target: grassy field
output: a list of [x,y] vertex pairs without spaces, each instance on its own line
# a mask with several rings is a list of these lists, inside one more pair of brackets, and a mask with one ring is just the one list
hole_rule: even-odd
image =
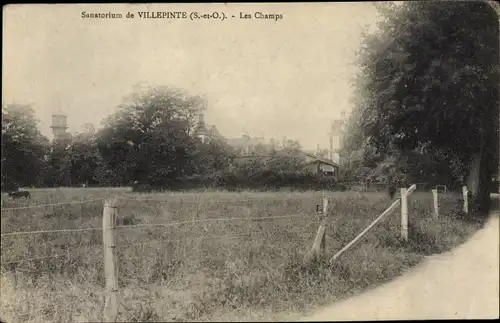
[[[400,208],[380,223],[332,266],[320,262],[304,265],[302,259],[311,246],[320,221],[314,210],[320,201],[320,192],[242,192],[189,192],[145,195],[110,189],[54,189],[50,190],[32,190],[32,201],[12,201],[2,194],[2,209],[7,208],[100,198],[120,194],[118,225],[155,224],[194,220],[211,220],[165,226],[118,228],[118,242],[120,298],[119,321],[282,320],[288,319],[275,313],[297,313],[353,295],[397,276],[428,255],[445,251],[463,242],[483,224],[463,216],[457,195],[449,194],[441,200],[441,217],[435,220],[432,215],[432,194],[415,192],[409,199],[410,241],[404,244],[400,239]],[[2,262],[0,316],[5,322],[82,321],[102,321],[104,279],[103,278],[102,231],[85,231],[2,236],[1,258]],[[331,212],[326,240],[327,254],[331,256],[351,240],[392,203],[384,193],[329,192]],[[40,208],[2,211],[1,232],[86,228],[102,226],[102,200],[82,204],[58,205]],[[60,257],[20,262],[14,261],[51,256]],[[253,219],[236,219],[249,216]]]

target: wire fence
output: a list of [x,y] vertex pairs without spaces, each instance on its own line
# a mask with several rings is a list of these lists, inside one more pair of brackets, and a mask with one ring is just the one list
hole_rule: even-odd
[[[279,221],[284,219],[303,218],[308,218],[307,223],[313,223],[317,221],[317,217],[302,213],[289,215],[232,216],[209,218],[200,218],[178,221],[170,221],[159,223],[145,223],[126,225],[118,225],[114,228],[118,231],[138,230],[152,228],[172,228],[189,225],[230,222],[238,223],[238,225],[245,228],[245,232],[235,232],[227,231],[217,235],[220,226],[216,226],[214,232],[204,235],[191,235],[170,239],[161,234],[155,237],[156,241],[140,241],[128,241],[125,237],[119,241],[117,248],[120,252],[124,266],[139,266],[135,271],[129,272],[125,270],[120,278],[122,284],[145,282],[151,283],[165,278],[147,265],[141,265],[141,258],[150,256],[143,248],[151,248],[156,249],[156,253],[164,255],[166,244],[173,243],[179,248],[174,254],[171,249],[168,253],[172,263],[183,258],[196,256],[195,260],[204,253],[195,246],[218,240],[234,245],[231,241],[246,241],[257,238],[255,234],[259,235],[258,228],[252,231],[246,222]],[[14,270],[25,275],[36,276],[45,271],[53,273],[54,269],[66,270],[66,263],[71,259],[82,258],[81,254],[85,252],[76,247],[66,246],[64,250],[56,250],[52,254],[40,255],[34,254],[20,259],[12,256],[4,257],[4,252],[2,252],[1,266],[8,271]],[[103,227],[87,227],[83,228],[54,229],[4,232],[0,233],[2,240],[10,238],[45,235],[49,234],[64,235],[76,233],[103,232]],[[73,201],[8,208],[2,208],[1,211],[32,210],[55,206],[70,206],[78,204],[89,204],[104,201],[104,198],[79,201]],[[61,314],[53,309],[48,313],[44,308],[35,312],[30,312],[16,316],[13,320],[29,320],[38,317],[56,317]],[[151,200],[129,199],[115,196],[116,200],[135,203],[149,203]],[[90,261],[89,265],[96,264],[102,260],[95,259],[89,254],[86,259]],[[91,246],[102,254],[104,245],[102,244]],[[243,199],[237,200],[232,199],[231,203],[250,202]],[[198,210],[203,202],[199,200],[194,201]],[[139,248],[138,251],[126,253],[125,251],[131,248]],[[187,201],[180,201],[177,213]],[[223,254],[228,250],[220,247],[218,253]],[[44,243],[51,244],[54,238],[49,238]],[[52,263],[57,259],[62,259],[63,263]],[[106,291],[101,291],[101,295],[106,295]],[[161,200],[157,202],[172,202]],[[51,248],[61,248],[56,245]],[[126,203],[124,209],[127,210]]]
[[100,198],[96,199],[79,201],[70,201],[55,203],[39,205],[35,205],[19,207],[7,208],[1,208],[0,211],[8,211],[17,210],[32,209],[49,207],[54,206],[68,205],[81,204],[89,203],[93,202],[104,201],[104,198]]
[[[118,225],[114,228],[122,230],[140,228],[169,227],[173,227],[191,224],[196,224],[214,222],[245,221],[252,221],[275,220],[294,218],[302,218],[306,217],[315,222],[319,218],[320,214],[314,213],[312,214],[297,214],[273,216],[263,216],[227,217],[195,219],[180,221],[173,221],[162,223],[145,223],[125,225]],[[70,233],[96,231],[103,231],[102,227],[89,227],[85,228],[65,229],[42,230],[7,232],[0,233],[1,237],[30,235],[56,233]],[[2,208],[1,211],[31,209],[55,206],[82,204],[104,201],[106,198],[99,198],[80,201],[70,201],[54,203],[13,208]],[[118,196],[111,197],[115,199],[128,202],[152,202],[172,202],[167,200],[153,199],[136,199],[124,198],[125,193]],[[5,264],[10,264],[45,259],[65,257],[67,255],[55,255],[53,256],[37,257],[1,263]],[[248,199],[237,200],[233,199],[226,202],[232,203],[243,202],[249,202]],[[181,241],[184,239],[168,239],[164,242],[170,242]],[[147,243],[129,244],[127,245],[144,245],[156,243],[156,242]],[[230,234],[214,236],[214,238],[227,236],[229,238]],[[195,201],[195,203],[200,204],[200,200]],[[179,200],[181,204],[186,201]],[[215,202],[221,202],[219,200]]]
[[[276,232],[280,235],[284,242],[287,238],[287,234],[302,232],[308,232],[303,241],[296,242],[295,246],[299,246],[305,242],[308,244],[314,236],[315,227],[309,225],[318,223],[324,216],[313,211],[284,215],[270,215],[262,214],[258,216],[231,216],[207,218],[199,218],[202,211],[201,204],[208,203],[200,198],[188,201],[182,199],[173,201],[167,197],[163,199],[150,199],[128,198],[123,195],[110,197],[117,201],[139,204],[141,208],[149,202],[170,203],[179,204],[175,214],[182,212],[182,207],[187,204],[196,205],[196,217],[188,220],[153,223],[124,224],[116,225],[112,228],[120,232],[127,232],[131,230],[145,228],[174,228],[192,224],[227,223],[235,223],[244,229],[243,232],[233,232],[222,225],[214,226],[214,231],[224,231],[223,234],[207,233],[207,227],[201,232],[194,231],[190,237],[188,232],[182,232],[177,230],[172,233],[168,232],[161,232],[156,236],[154,241],[140,241],[148,236],[139,236],[139,241],[128,240],[126,236],[122,237],[115,248],[122,252],[129,248],[156,247],[161,247],[158,253],[171,254],[172,250],[165,249],[169,243],[173,243],[180,248],[175,253],[183,257],[193,255],[200,255],[204,250],[187,250],[200,242],[220,239],[226,241],[226,245],[231,245],[230,240],[239,239],[240,243],[248,240],[244,239],[256,239],[260,233],[260,240],[266,232],[268,237],[274,242],[279,241]],[[4,232],[0,233],[1,238],[13,237],[34,236],[44,234],[59,234],[83,232],[102,232],[104,227],[91,226],[83,228],[76,228]],[[10,260],[2,258],[1,264],[9,266],[32,262],[49,262],[53,259],[77,257],[82,251],[77,248],[68,248],[64,251],[42,256],[32,255],[23,259]],[[70,201],[40,205],[6,208],[2,208],[1,211],[25,210],[56,206],[87,204],[104,201],[105,197],[80,201]],[[292,224],[288,222],[284,223],[283,231],[266,231],[267,225],[251,228],[249,223],[257,225],[265,221],[278,221],[283,219],[301,219],[300,226],[295,231]],[[276,199],[269,201],[242,199],[231,199],[229,200],[216,200],[208,202],[237,204],[241,202],[278,203],[287,202],[287,200]],[[130,257],[146,257],[143,251],[128,255],[122,261],[134,264]],[[132,278],[129,274],[119,278],[123,281],[132,280],[137,281],[138,277]],[[93,248],[98,248],[101,254],[103,250],[104,244],[101,240],[99,244],[92,245]],[[148,272],[142,279],[149,282],[155,274]],[[216,252],[222,254],[228,251],[221,247]],[[130,212],[130,207],[122,205],[123,209]],[[273,246],[275,252],[279,253],[279,246]],[[145,264],[142,266],[147,269],[149,265]],[[177,238],[167,238],[171,236],[176,237],[182,235]],[[196,243],[189,245],[189,241]],[[120,219],[124,216],[120,214]],[[99,214],[96,218],[101,218]]]
[[67,229],[47,230],[27,231],[11,232],[5,233],[1,233],[0,236],[5,236],[24,235],[38,234],[53,233],[65,233],[74,232],[95,231],[100,231],[103,229],[101,228],[85,228],[81,229]]
[[[253,220],[281,219],[288,218],[304,217],[304,215],[300,215],[279,216],[257,217],[244,217],[222,218],[195,220],[182,221],[165,223],[151,223],[132,225],[122,225],[116,226],[116,229],[141,228],[142,227],[162,227],[179,226],[184,224],[203,223],[221,221]],[[67,229],[49,230],[27,231],[12,232],[6,233],[1,233],[0,236],[28,235],[33,234],[56,233],[82,232],[87,231],[102,231],[102,228],[84,228],[82,229]]]
[[[35,205],[30,205],[17,207],[1,208],[0,211],[9,211],[24,210],[44,208],[52,207],[56,206],[73,205],[85,204],[89,203],[103,201],[107,198],[96,198],[96,199],[69,201],[55,203]],[[122,196],[112,197],[118,200],[125,202],[146,202],[169,203],[194,204],[200,204],[202,200],[192,200],[182,199],[177,200],[173,199],[157,199],[129,198],[124,198],[122,194]],[[216,199],[204,200],[203,203],[225,203],[232,204],[236,203],[245,202],[249,203],[257,201],[268,202],[259,198],[252,199],[250,198],[245,198],[243,199],[230,199],[226,200],[220,199]],[[288,200],[278,199],[275,197],[270,201],[275,202],[285,202]]]
[[[169,227],[173,227],[191,224],[195,224],[215,222],[244,221],[252,221],[275,220],[295,218],[304,218],[306,214],[291,214],[293,215],[265,216],[225,217],[186,220],[182,221],[172,221],[164,223],[146,223],[126,225],[119,225],[115,227],[122,230],[140,228]],[[58,233],[70,233],[96,231],[103,231],[102,227],[89,227],[85,228],[65,229],[40,230],[4,232],[0,233],[1,237],[34,235]],[[39,205],[35,205],[7,208],[2,208],[1,211],[25,210],[56,206],[83,204],[93,203],[106,200],[103,198],[98,198],[79,201],[69,201]],[[4,265],[26,262],[57,258],[68,257],[68,254],[57,255],[29,258],[13,261],[1,261]],[[111,198],[128,202],[132,201],[143,202],[171,202],[171,201],[152,199],[127,199],[122,196],[126,194],[121,194],[121,196],[116,196]],[[202,239],[232,238],[244,236],[240,235],[223,234],[223,235],[203,237]],[[126,244],[122,246],[147,245],[157,244],[159,242],[142,242],[144,243]],[[229,201],[223,201],[230,203],[249,202],[248,199],[235,200],[233,199]],[[185,241],[185,239],[168,239],[163,242],[174,242]],[[310,215],[310,214],[306,216],[310,219],[315,219],[317,214]],[[200,204],[200,200],[195,201],[195,203]],[[186,202],[181,200],[181,204]]]
[[[182,257],[203,256],[204,250],[196,249],[200,246],[206,246],[212,244],[215,239],[225,240],[225,244],[216,243],[215,249],[218,254],[228,253],[228,248],[245,247],[246,241],[268,238],[275,242],[279,240],[271,231],[266,231],[267,224],[257,227],[250,227],[250,224],[261,224],[265,221],[278,221],[282,219],[302,219],[296,231],[308,232],[303,241],[297,242],[296,247],[310,242],[314,236],[316,226],[310,226],[310,224],[318,224],[323,216],[312,211],[285,215],[262,215],[233,216],[206,218],[199,218],[204,211],[201,204],[209,203],[236,204],[241,202],[278,203],[287,202],[287,199],[276,199],[269,201],[242,199],[216,200],[202,201],[201,197],[194,200],[172,199],[168,196],[164,199],[150,199],[128,198],[121,196],[111,197],[117,201],[121,201],[125,203],[119,207],[130,213],[130,207],[126,204],[133,203],[142,207],[150,202],[155,202],[171,204],[179,204],[176,211],[168,211],[179,213],[186,204],[196,205],[196,217],[188,220],[153,223],[124,224],[116,225],[113,229],[125,233],[116,246],[120,253],[121,261],[128,266],[141,264],[140,258],[149,257],[144,248],[156,248],[156,254],[164,258],[151,262],[152,266],[146,261],[142,261],[142,268],[143,274],[136,275],[141,270],[132,273],[126,272],[119,279],[121,287],[128,282],[139,284],[143,288],[145,283],[152,282],[150,286],[155,286],[161,281],[169,281],[153,266],[162,265],[162,259],[169,259],[173,263]],[[233,232],[227,229],[222,235],[214,232],[207,233],[207,227],[201,232],[192,231],[191,235],[186,231],[161,232],[154,237],[154,241],[140,241],[148,236],[135,236],[136,239],[128,239],[129,230],[153,228],[176,228],[188,225],[205,224],[210,223],[234,223],[244,228],[244,232]],[[74,248],[68,248],[64,251],[42,256],[31,255],[27,258],[4,261],[3,252],[1,264],[8,267],[25,263],[48,263],[54,259],[77,257],[85,251]],[[83,228],[75,228],[46,230],[14,231],[0,234],[2,238],[32,236],[51,234],[102,232],[104,228],[91,226]],[[1,211],[25,210],[56,206],[87,204],[104,201],[105,197],[80,201],[71,201],[14,208],[2,208]],[[360,239],[384,215],[381,215],[350,243],[332,258],[335,258],[353,245],[356,239]],[[36,312],[19,315],[14,319],[28,319],[43,316],[56,316],[44,314],[44,309]],[[287,234],[294,233],[293,224],[285,221],[285,226],[280,234],[283,241],[287,239]],[[90,246],[102,255],[104,244],[100,240],[100,244]],[[43,269],[37,266],[35,270],[18,270],[27,274],[36,273]],[[214,231],[223,231],[227,228],[221,224],[210,228]],[[178,248],[175,253],[176,257],[171,257],[175,254],[170,248],[169,244],[173,244]],[[137,248],[136,252],[127,254],[123,252],[131,248]],[[279,254],[280,246],[274,246],[271,250]],[[239,252],[231,249],[230,254],[234,255]],[[108,291],[98,291],[103,295],[108,295]],[[96,264],[102,260],[96,260],[88,266]],[[52,243],[49,238],[45,243]],[[119,219],[124,216],[120,214]],[[215,255],[211,254],[206,257]]]

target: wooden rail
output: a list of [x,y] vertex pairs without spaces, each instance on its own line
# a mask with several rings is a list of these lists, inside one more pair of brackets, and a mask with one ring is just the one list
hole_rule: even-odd
[[401,201],[402,200],[398,199],[390,206],[378,217],[364,230],[355,238],[348,244],[333,256],[330,260],[330,263],[334,261],[350,248],[363,237],[366,233],[386,216],[394,211],[399,205]]

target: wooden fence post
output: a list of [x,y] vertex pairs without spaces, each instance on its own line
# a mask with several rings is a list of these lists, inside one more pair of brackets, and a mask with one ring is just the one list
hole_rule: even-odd
[[326,222],[328,215],[328,198],[324,196],[324,192],[322,195],[322,212],[323,218],[321,223],[319,227],[311,249],[309,253],[305,257],[304,262],[310,262],[313,258],[319,259],[326,255],[325,244],[326,246]]
[[326,233],[327,221],[329,214],[329,201],[328,197],[323,196],[323,202],[322,200],[323,210],[323,218],[322,225],[324,228],[321,241],[320,247],[318,251],[317,252],[317,257],[326,256]]
[[408,202],[407,197],[408,197],[406,188],[402,188],[400,189],[401,195],[401,234],[402,238],[406,241],[408,241]]
[[106,291],[103,321],[106,322],[116,322],[118,313],[118,300],[117,296],[118,290],[118,271],[116,251],[116,229],[117,207],[117,199],[106,199],[104,204],[103,215],[103,229],[104,267],[104,271],[106,283]]
[[468,211],[468,193],[467,186],[463,186],[462,189],[463,199],[464,201],[463,210],[467,215]]
[[435,218],[438,218],[439,216],[439,210],[438,197],[438,193],[437,189],[433,189],[432,192],[433,193],[434,209]]

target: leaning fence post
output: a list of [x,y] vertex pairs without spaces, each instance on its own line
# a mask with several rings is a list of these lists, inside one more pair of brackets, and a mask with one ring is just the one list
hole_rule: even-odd
[[118,313],[118,301],[117,297],[118,289],[118,270],[116,252],[116,232],[117,204],[116,199],[106,199],[104,204],[103,215],[103,231],[104,265],[104,271],[106,283],[106,293],[103,317],[104,322],[116,322]]
[[315,258],[318,259],[325,255],[326,251],[325,249],[326,241],[326,222],[328,214],[328,198],[324,196],[324,191],[322,197],[322,211],[321,211],[323,218],[316,235],[311,249],[306,255],[304,261],[308,262]]
[[398,199],[395,201],[378,217],[367,227],[350,242],[333,256],[330,260],[330,263],[332,263],[351,247],[358,241],[373,227],[382,219],[389,214],[394,211],[399,204],[400,203],[400,199]]
[[468,193],[467,186],[463,186],[462,189],[463,199],[464,201],[463,210],[467,215],[468,211]]
[[402,238],[406,241],[408,241],[408,211],[407,190],[406,188],[402,188],[400,189],[401,195],[401,234]]
[[433,193],[434,209],[435,218],[438,218],[439,214],[438,194],[438,193],[437,189],[433,189],[432,192]]

